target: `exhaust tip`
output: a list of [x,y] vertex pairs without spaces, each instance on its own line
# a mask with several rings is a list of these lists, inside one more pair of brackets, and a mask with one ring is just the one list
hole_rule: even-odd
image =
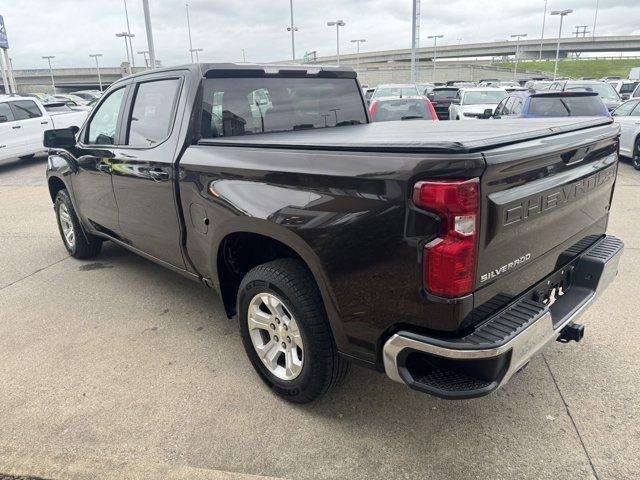
[[579,342],[583,339],[585,329],[584,325],[578,324],[571,322],[563,328],[557,340],[562,343],[567,343],[571,341]]

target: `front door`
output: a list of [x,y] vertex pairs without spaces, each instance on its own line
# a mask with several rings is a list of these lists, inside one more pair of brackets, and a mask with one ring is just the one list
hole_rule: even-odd
[[0,105],[0,159],[6,159],[14,157],[18,155],[20,151],[19,143],[20,141],[19,133],[20,127],[19,123],[15,121],[12,110],[7,102],[2,102]]
[[179,129],[173,126],[184,79],[180,76],[165,77],[156,78],[140,82],[132,86],[131,99],[128,103],[125,126],[122,130],[124,138],[123,145],[115,153],[112,163],[112,179],[119,215],[119,224],[124,241],[136,248],[156,258],[179,268],[185,268],[181,245],[181,225],[176,201],[174,159],[178,150]]
[[76,153],[77,171],[77,181],[73,181],[74,198],[77,204],[76,208],[85,224],[92,230],[106,233],[117,238],[121,237],[119,233],[117,206],[113,189],[111,173],[119,142],[118,134],[119,120],[124,110],[126,91],[126,87],[122,87],[110,93],[100,104],[92,115],[84,131]]

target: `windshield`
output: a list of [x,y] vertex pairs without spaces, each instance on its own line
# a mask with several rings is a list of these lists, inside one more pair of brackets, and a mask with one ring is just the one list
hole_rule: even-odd
[[434,101],[443,100],[449,100],[453,99],[458,91],[458,89],[438,89],[440,90],[435,90],[432,92],[433,96]]
[[462,104],[465,105],[488,104],[498,104],[501,100],[507,96],[507,91],[487,90],[488,91],[469,91],[464,93]]
[[608,100],[619,100],[619,96],[611,85],[604,83],[591,83],[589,84],[568,84],[565,88],[565,90],[572,91],[592,91],[597,93],[602,98]]
[[374,98],[389,97],[412,96],[420,95],[415,85],[410,86],[391,86],[381,87],[377,88],[373,96]]
[[434,120],[425,100],[417,99],[394,99],[390,100],[377,101],[372,117],[372,121],[378,122],[383,121],[421,119]]
[[357,83],[354,79],[329,78],[294,78],[280,77],[258,78],[213,78],[202,81],[204,86],[201,131],[203,138],[223,137],[252,134],[332,127],[367,123],[366,112]]

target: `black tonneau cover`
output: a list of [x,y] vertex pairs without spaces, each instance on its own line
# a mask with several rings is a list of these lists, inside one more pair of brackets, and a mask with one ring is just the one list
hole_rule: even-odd
[[250,147],[366,151],[381,151],[414,153],[439,152],[464,153],[484,150],[510,144],[593,127],[604,126],[612,123],[611,117],[575,117],[571,118],[557,118],[486,120],[452,121],[439,122],[416,120],[381,122],[367,124],[277,133],[271,133],[204,139],[198,142],[203,145],[236,146]]

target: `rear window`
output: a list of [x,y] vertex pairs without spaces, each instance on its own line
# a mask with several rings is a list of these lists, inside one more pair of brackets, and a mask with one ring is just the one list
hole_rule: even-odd
[[70,107],[70,106],[65,103],[55,103],[53,104],[45,104],[43,105],[46,111],[50,113],[54,113],[67,112],[73,111]]
[[34,101],[28,100],[22,100],[20,101],[16,101],[10,102],[11,107],[13,111],[14,116],[16,120],[23,120],[33,118],[37,118],[42,116],[42,114],[37,106]]
[[433,90],[432,95],[433,93],[433,99],[437,101],[440,100],[449,100],[455,98],[456,94],[458,91],[458,89],[443,89],[439,90]]
[[531,97],[529,110],[529,114],[533,116],[546,117],[588,116],[600,116],[608,114],[606,108],[598,96],[587,96],[585,97]]
[[633,92],[638,84],[639,83],[636,82],[632,83],[626,83],[622,84],[621,88],[619,93],[622,94],[629,93]]
[[398,100],[379,101],[376,105],[375,112],[372,118],[375,122],[399,120],[420,119],[434,120],[427,105],[426,101],[418,99],[396,99]]
[[415,85],[411,85],[409,86],[383,86],[376,89],[374,94],[374,98],[390,97],[403,96],[412,96],[419,95],[420,93]]
[[201,132],[203,138],[225,137],[252,134],[332,127],[367,123],[366,112],[357,83],[354,79],[316,78],[272,78],[216,78],[204,80],[203,105]]

